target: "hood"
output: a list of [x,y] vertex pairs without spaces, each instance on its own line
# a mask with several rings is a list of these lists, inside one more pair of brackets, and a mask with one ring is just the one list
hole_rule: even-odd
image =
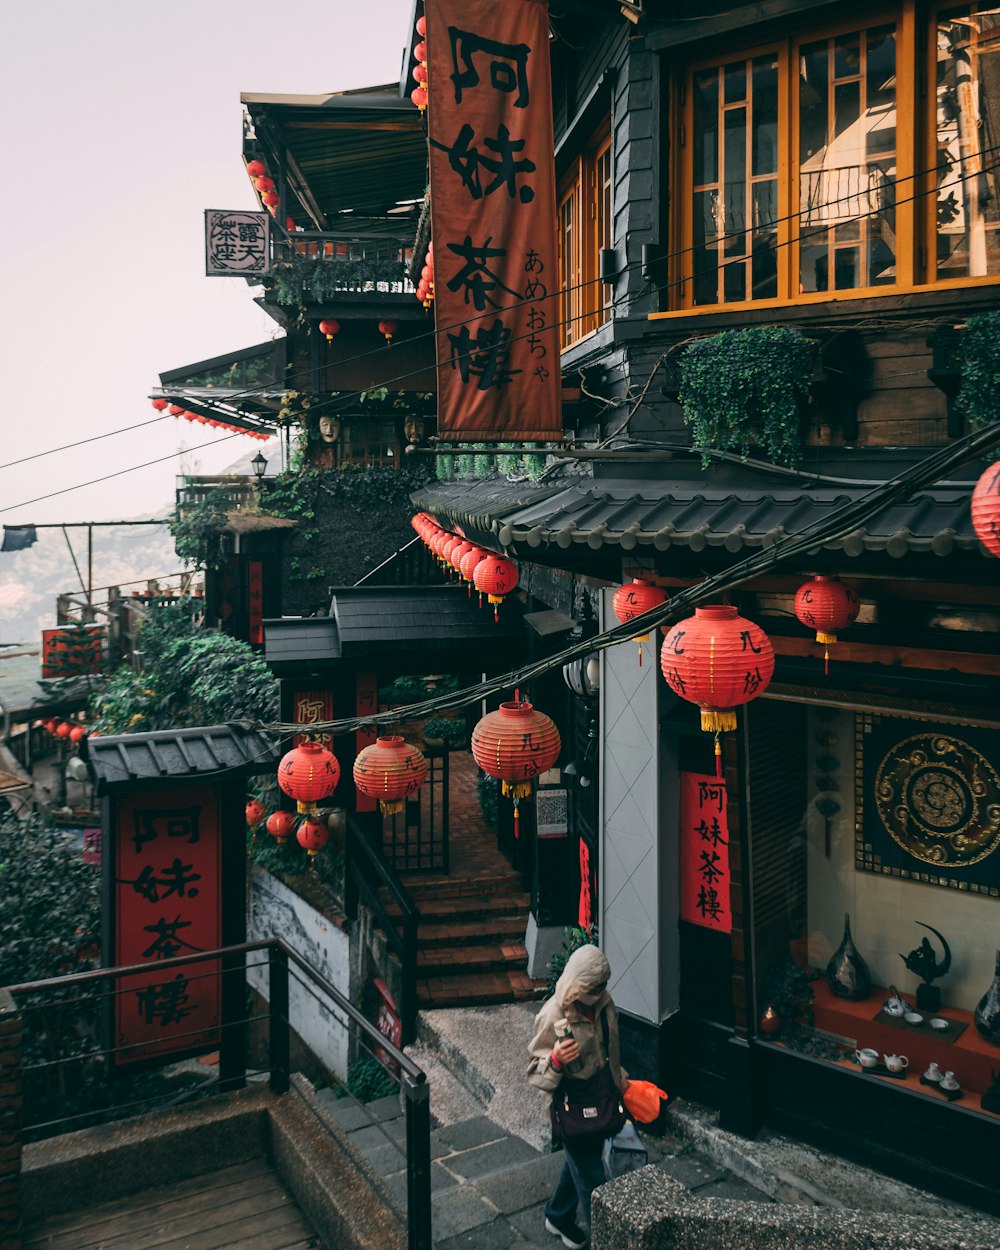
[[554,997],[563,1011],[581,994],[591,994],[595,992],[596,987],[605,983],[610,979],[611,970],[609,962],[603,953],[595,945],[585,945],[574,951],[569,957],[555,988]]

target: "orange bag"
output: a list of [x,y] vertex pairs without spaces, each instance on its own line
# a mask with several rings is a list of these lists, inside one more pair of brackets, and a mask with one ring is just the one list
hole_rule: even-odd
[[633,1119],[641,1123],[652,1123],[660,1116],[661,1100],[668,1100],[668,1094],[652,1082],[640,1080],[631,1080],[624,1091],[623,1097],[624,1105]]

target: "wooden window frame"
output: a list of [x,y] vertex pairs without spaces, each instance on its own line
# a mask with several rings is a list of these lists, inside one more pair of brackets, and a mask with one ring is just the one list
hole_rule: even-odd
[[[998,284],[1000,274],[936,279],[936,203],[932,190],[936,175],[930,171],[936,159],[936,51],[934,33],[940,12],[962,7],[962,0],[940,0],[928,6],[916,0],[901,0],[895,5],[875,9],[870,15],[823,25],[779,39],[701,59],[684,68],[672,83],[672,113],[676,119],[670,177],[677,192],[671,199],[678,207],[670,237],[672,255],[668,271],[670,311],[651,314],[654,319],[738,312]],[[889,24],[895,28],[896,52],[896,230],[895,283],[797,293],[802,248],[796,227],[801,191],[799,158],[800,118],[795,96],[797,81],[794,73],[802,47],[843,35],[870,31]],[[694,95],[691,84],[698,71],[744,62],[771,53],[778,59],[778,297],[694,305],[693,139]],[[923,192],[923,202],[912,197]]]
[[[598,185],[598,171],[602,157],[610,157],[610,238],[614,238],[614,172],[611,121],[609,116],[593,134],[582,152],[572,162],[559,183],[557,198],[557,234],[559,247],[560,323],[560,341],[563,350],[577,343],[595,331],[611,317],[611,297],[599,280],[603,217],[602,208],[602,187]],[[570,264],[566,263],[564,253],[564,214],[568,209],[573,215],[573,239],[575,254]]]

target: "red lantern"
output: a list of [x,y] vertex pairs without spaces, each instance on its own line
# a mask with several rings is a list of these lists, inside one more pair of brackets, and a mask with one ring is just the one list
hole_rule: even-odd
[[266,166],[259,160],[252,160],[246,164],[246,171],[251,178],[255,178],[266,174]]
[[340,766],[335,756],[316,742],[306,741],[289,751],[282,759],[278,767],[277,778],[280,788],[297,802],[297,809],[301,815],[315,815],[317,800],[327,797],[335,791],[340,775]]
[[156,399],[152,401],[152,405],[157,411],[162,412],[168,408],[168,401],[161,399]]
[[474,583],[475,570],[480,562],[488,557],[488,553],[480,548],[473,546],[472,550],[463,557],[460,562],[460,574],[468,584],[468,593],[470,597]]
[[418,748],[406,743],[401,736],[379,737],[375,743],[363,749],[356,758],[353,768],[354,781],[360,793],[368,797],[378,799],[383,815],[398,814],[404,810],[406,799],[415,794],[427,778],[428,762]]
[[87,730],[82,725],[77,725],[71,728],[69,735],[69,739],[73,744],[78,744],[86,738],[87,734]]
[[854,592],[837,578],[817,575],[797,590],[794,602],[795,615],[801,623],[816,631],[816,641],[824,645],[825,671],[828,672],[829,646],[836,643],[838,631],[850,625],[856,620],[860,610],[860,603]]
[[246,823],[251,830],[255,830],[265,818],[266,814],[266,810],[263,804],[255,799],[250,801],[246,804],[245,811]]
[[1000,557],[1000,465],[994,463],[979,478],[971,498],[971,518],[974,531],[979,540],[991,555]]
[[268,191],[261,195],[262,202],[271,209],[275,209],[280,202],[280,198],[276,191]]
[[294,815],[290,812],[284,810],[280,810],[273,813],[266,819],[266,831],[277,840],[279,845],[283,845],[285,841],[292,832],[296,823]]
[[419,85],[413,89],[410,95],[411,102],[422,112],[427,109],[428,97],[428,92],[426,86]]
[[458,545],[452,548],[451,559],[452,565],[456,572],[462,577],[461,563],[464,558],[474,549],[474,545],[467,540],[464,540]]
[[494,604],[494,619],[498,621],[498,606],[506,595],[514,591],[518,582],[518,571],[512,560],[488,552],[487,557],[476,565],[474,572],[474,584],[480,595],[487,594],[489,603]]
[[426,84],[428,76],[427,73],[427,68],[425,64],[418,63],[413,70],[413,77],[416,83],[421,84]]
[[273,179],[265,175],[253,178],[254,184],[258,191],[262,192],[271,192],[275,190],[276,185]]
[[56,736],[62,739],[68,739],[72,730],[72,726],[66,722],[60,722],[54,731]]
[[750,701],[767,687],[774,670],[774,654],[769,639],[760,627],[739,615],[735,606],[711,605],[697,608],[694,616],[673,625],[665,637],[661,651],[661,670],[669,685],[680,697],[701,707],[701,728],[716,735],[717,772],[721,775],[721,750],[718,733],[736,728],[735,707]]
[[423,38],[426,32],[426,20],[423,15],[416,20],[415,27],[417,34]]
[[398,323],[393,320],[383,320],[378,323],[378,329],[385,337],[387,344],[391,344],[392,340],[398,329]]
[[518,833],[519,801],[530,796],[534,778],[553,767],[559,757],[561,746],[558,730],[550,718],[534,709],[528,701],[502,702],[499,709],[484,716],[474,728],[471,740],[471,751],[478,766],[489,775],[501,781],[502,794],[514,799],[515,837]]
[[328,843],[329,833],[325,824],[317,820],[307,819],[300,824],[297,833],[297,840],[302,847],[307,850],[310,860]]
[[419,63],[426,63],[428,58],[426,44],[423,40],[414,46],[413,51],[414,59]]
[[334,336],[339,333],[341,327],[338,321],[331,319],[320,321],[318,328],[320,333],[324,335],[328,343],[332,343]]
[[[626,623],[642,615],[665,602],[668,596],[662,588],[636,577],[633,581],[620,587],[613,597],[613,610],[618,620]],[[638,654],[641,667],[643,653],[641,644],[649,640],[649,633],[641,633],[632,640],[640,643]]]
[[285,227],[288,232],[295,232],[297,228],[295,221],[290,215],[286,215]]
[[182,414],[184,410],[181,406],[175,405],[171,405],[169,408],[169,415],[176,417]]

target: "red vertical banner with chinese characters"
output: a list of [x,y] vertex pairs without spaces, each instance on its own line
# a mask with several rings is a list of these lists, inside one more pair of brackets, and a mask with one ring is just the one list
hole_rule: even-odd
[[[297,691],[293,697],[293,723],[304,726],[314,725],[333,720],[333,696],[331,690]],[[309,740],[316,741],[325,748],[332,751],[332,736],[328,734],[295,734],[292,746],[298,746]]]
[[554,157],[547,4],[542,0],[425,0],[428,65],[428,117],[438,379],[438,434],[447,439],[547,440],[561,438],[559,315]]
[[264,640],[263,625],[263,569],[262,562],[258,560],[251,560],[248,564],[248,639],[251,644],[262,644]]
[[680,918],[728,934],[732,928],[726,792],[723,782],[714,775],[682,772],[680,776]]
[[[356,703],[355,710],[358,717],[374,714],[378,709],[377,674],[370,672],[356,674]],[[363,749],[376,741],[379,732],[375,726],[368,726],[356,730],[355,753],[359,754]],[[359,812],[376,811],[377,801],[374,797],[367,796],[356,790],[356,803],[355,810]]]
[[116,965],[149,964],[150,972],[122,978],[115,1002],[116,1063],[123,1064],[145,1061],[164,1054],[195,1053],[220,1041],[220,971],[218,959],[157,971],[158,962],[190,953],[215,950],[221,946],[221,844],[218,795],[212,786],[191,787],[126,795],[117,802],[114,857],[115,959]]

